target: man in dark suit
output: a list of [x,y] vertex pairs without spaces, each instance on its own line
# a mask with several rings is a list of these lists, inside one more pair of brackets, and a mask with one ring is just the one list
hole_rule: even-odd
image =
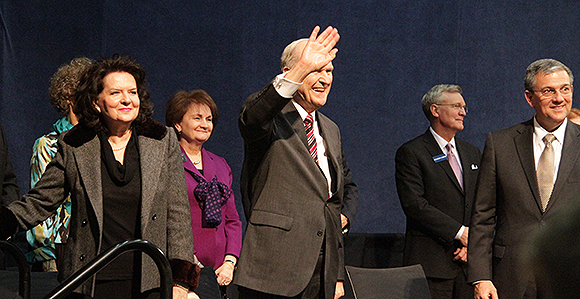
[[423,111],[430,122],[430,127],[427,132],[401,146],[396,153],[396,183],[400,201],[407,218],[407,228],[405,240],[404,265],[422,264],[428,280],[432,298],[473,298],[473,289],[467,285],[465,272],[467,257],[467,244],[468,228],[481,153],[478,148],[456,137],[456,133],[464,129],[463,120],[467,113],[466,103],[461,95],[462,89],[457,85],[444,84],[435,86],[425,94],[422,100]]
[[558,210],[569,208],[577,199],[580,186],[580,127],[566,119],[572,105],[573,75],[569,68],[560,62],[552,59],[543,59],[534,62],[527,67],[525,78],[525,97],[528,103],[535,111],[535,116],[528,121],[511,127],[492,132],[488,135],[482,159],[469,235],[469,280],[475,284],[475,298],[537,298],[537,286],[525,254],[531,248],[531,239],[558,216]]
[[542,229],[533,243],[531,254],[527,257],[532,268],[537,286],[538,298],[547,299],[576,299],[580,293],[579,274],[580,276],[580,233],[580,221],[577,220],[580,213],[580,207],[579,203],[574,203],[564,209],[560,209],[557,215],[546,229]]
[[337,298],[343,295],[344,264],[341,228],[341,209],[346,195],[354,201],[358,196],[342,148],[340,132],[337,125],[317,110],[325,104],[332,82],[333,61],[337,51],[334,47],[339,39],[338,31],[330,26],[318,36],[318,25],[309,38],[296,41],[287,46],[282,55],[282,73],[258,93],[249,97],[243,105],[238,124],[246,147],[241,182],[243,203],[248,224],[234,280],[239,287],[240,298]]

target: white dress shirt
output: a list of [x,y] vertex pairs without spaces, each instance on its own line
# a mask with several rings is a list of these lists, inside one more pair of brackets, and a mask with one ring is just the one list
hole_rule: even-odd
[[554,160],[555,164],[554,171],[554,183],[556,179],[562,154],[562,147],[564,140],[567,124],[567,119],[555,130],[553,132],[549,132],[546,130],[537,122],[534,116],[534,127],[533,142],[535,165],[535,169],[537,170],[538,165],[540,157],[545,147],[545,142],[544,144],[543,138],[549,133],[553,134],[555,137],[554,141],[552,142],[552,146],[554,150]]

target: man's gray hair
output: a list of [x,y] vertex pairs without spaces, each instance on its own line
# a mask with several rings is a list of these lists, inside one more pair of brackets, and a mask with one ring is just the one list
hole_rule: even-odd
[[287,45],[282,54],[281,59],[281,70],[284,71],[284,68],[292,68],[297,62],[300,57],[301,56],[296,54],[302,54],[300,53],[295,53],[296,46],[300,43],[309,39],[307,38],[303,38],[294,41],[288,45]]
[[449,84],[440,84],[432,87],[423,97],[421,102],[423,111],[428,120],[431,122],[434,118],[430,110],[431,105],[440,103],[440,99],[443,92],[451,92],[462,93],[462,89],[459,85]]
[[524,80],[524,85],[526,90],[533,92],[536,86],[536,74],[541,73],[547,75],[559,71],[565,71],[569,75],[570,81],[570,85],[573,85],[573,75],[570,69],[565,65],[559,61],[552,59],[541,59],[531,63],[527,68]]

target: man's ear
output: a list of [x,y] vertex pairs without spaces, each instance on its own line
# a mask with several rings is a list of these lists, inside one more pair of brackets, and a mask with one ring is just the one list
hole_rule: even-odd
[[430,107],[430,111],[433,117],[438,118],[439,116],[438,110],[438,106],[436,104],[432,104]]
[[532,99],[533,95],[531,91],[527,90],[525,90],[525,97],[529,105],[533,108],[534,108],[533,102]]

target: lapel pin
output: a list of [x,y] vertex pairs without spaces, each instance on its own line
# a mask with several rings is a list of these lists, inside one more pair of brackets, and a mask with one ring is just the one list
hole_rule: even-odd
[[478,169],[478,165],[474,164],[471,164],[471,169],[473,170],[477,170]]

